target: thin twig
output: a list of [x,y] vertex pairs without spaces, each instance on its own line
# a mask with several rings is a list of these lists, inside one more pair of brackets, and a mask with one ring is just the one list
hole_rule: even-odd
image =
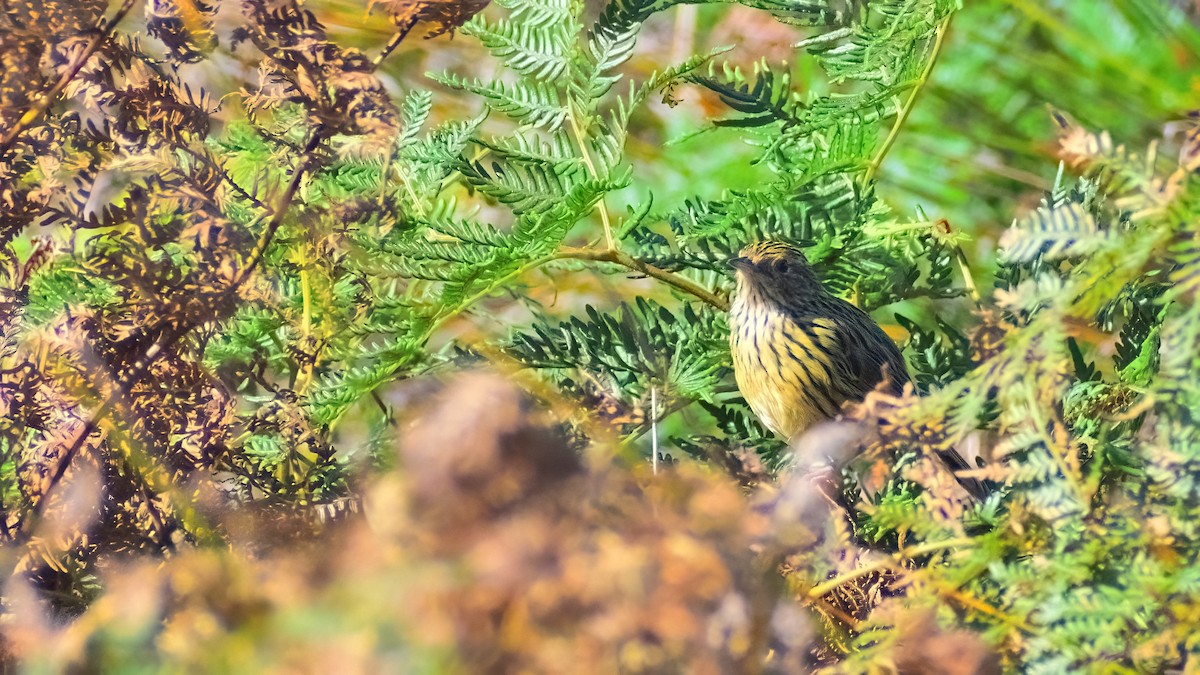
[[21,117],[0,140],[0,156],[6,153],[16,141],[17,137],[44,114],[66,87],[77,75],[90,58],[109,37],[111,32],[134,6],[136,0],[125,0],[115,14],[100,25],[98,33],[50,90],[44,93]]
[[[119,400],[124,399],[147,370],[151,362],[167,347],[179,338],[167,330],[159,338],[128,371],[129,375],[115,382],[115,391],[108,396],[78,431],[75,438],[63,453],[43,492],[43,497],[35,507],[29,521],[34,524],[40,520],[49,501],[49,496],[54,487],[61,482],[76,455],[82,448],[86,441],[99,427],[100,422],[115,408]],[[32,533],[34,528],[30,527],[25,531]]]
[[[600,176],[595,164],[592,159],[586,142],[587,136],[586,131],[582,127],[575,113],[575,106],[570,102],[567,107],[567,115],[580,148],[581,157],[593,180],[599,180]],[[597,204],[601,219],[606,242],[606,248],[610,251],[616,250],[616,243],[613,236],[609,214],[602,194]]]
[[399,29],[392,36],[381,52],[372,60],[372,70],[378,69],[387,58],[401,43],[416,24],[417,20],[414,18],[405,26]]
[[808,603],[819,611],[837,620],[850,629],[856,631],[860,629],[861,622],[847,613],[846,611],[831,604],[821,599],[809,599]]
[[867,186],[874,177],[898,137],[900,131],[906,122],[914,107],[917,99],[929,79],[942,47],[953,13],[944,19],[936,28],[932,50],[924,69],[919,77],[914,83],[907,99],[901,108],[893,125],[883,143],[866,168],[863,177],[862,184]]
[[[1177,96],[1178,87],[1158,77],[1153,70],[1139,68],[1136,59],[1124,58],[1092,36],[1081,32],[1059,19],[1041,3],[1024,0],[1004,0],[1021,12],[1030,20],[1046,27],[1051,35],[1060,36],[1072,44],[1078,51],[1086,53],[1129,79],[1137,82],[1158,96]],[[1045,62],[1044,58],[1038,61],[1039,65]],[[1173,101],[1168,105],[1175,106],[1177,102]]]
[[969,262],[961,245],[956,242],[954,246],[957,262],[965,285],[969,295],[977,306],[981,306],[981,296],[973,278]]
[[[503,284],[553,261],[569,259],[586,260],[617,264],[659,280],[692,295],[722,311],[728,311],[728,301],[687,278],[661,269],[637,259],[622,251],[564,247],[555,252],[524,263],[490,283],[484,288],[461,300],[458,304],[431,320],[417,339],[418,343],[426,341],[443,325],[495,291]],[[397,363],[392,365],[393,371],[402,365]]]
[[651,437],[652,451],[652,473],[657,476],[658,464],[658,452],[657,407],[657,386],[652,384],[651,393],[651,402],[650,406],[651,424],[652,433]]
[[304,175],[312,162],[312,156],[316,147],[326,136],[319,128],[313,130],[302,152],[302,156],[280,201],[281,206],[276,208],[253,250],[248,263],[234,280],[230,290],[234,292],[242,286],[256,267],[261,261],[283,221],[287,211],[298,190]]
[[633,257],[623,251],[565,247],[559,251],[558,258],[588,260],[617,264],[656,279],[694,296],[721,311],[729,311],[729,301],[685,277],[662,269]]
[[934,226],[940,229],[954,250],[957,264],[963,277],[964,284],[969,295],[977,307],[981,306],[981,295],[975,283],[968,259],[960,243],[953,235],[953,229],[948,219],[942,218],[935,222]]
[[223,180],[232,190],[268,215],[272,215],[275,211],[270,205],[266,204],[235,182],[221,163],[188,145],[184,145],[180,148],[198,161],[218,172]]
[[572,259],[614,263],[655,278],[690,294],[722,311],[728,311],[728,302],[723,298],[682,276],[666,271],[644,262],[618,250],[606,250],[570,247],[563,247],[557,252],[535,259],[520,266],[496,280],[483,289],[464,299],[457,305],[430,323],[423,336],[427,339],[438,328],[450,319],[493,292],[499,285],[556,260]]
[[675,9],[676,13],[671,46],[670,63],[681,63],[695,52],[695,39],[698,8],[694,5],[682,5]]
[[[661,411],[658,416],[659,419],[665,419],[696,403],[696,399],[686,398],[682,398],[675,401]],[[631,433],[620,440],[620,444],[622,448],[629,447],[643,436],[652,430],[651,425],[646,425],[635,428]]]
[[986,602],[948,584],[942,583],[934,583],[939,595],[945,599],[952,600],[965,607],[997,619],[1017,629],[1032,635],[1036,631],[1025,620],[1011,615],[997,608]]
[[307,259],[300,266],[299,273],[302,298],[302,313],[300,330],[302,341],[305,347],[306,355],[300,364],[293,388],[302,395],[311,383],[316,360],[319,356],[320,348],[315,348],[312,360],[307,355],[307,350],[314,347],[315,340],[312,340],[312,294],[308,268],[310,263]]

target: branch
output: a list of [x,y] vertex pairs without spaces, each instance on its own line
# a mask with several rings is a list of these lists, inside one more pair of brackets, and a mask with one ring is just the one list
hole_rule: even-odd
[[[1144,87],[1151,93],[1164,99],[1169,96],[1173,98],[1179,95],[1179,87],[1158,77],[1153,70],[1140,68],[1133,60],[1121,57],[1092,36],[1083,33],[1057,18],[1040,3],[1023,0],[1004,0],[1021,12],[1032,22],[1043,25],[1051,35],[1062,38],[1073,45],[1079,52],[1084,53],[1102,63],[1125,77],[1138,83]],[[1183,104],[1183,100],[1177,99],[1167,104],[1168,109]]]
[[944,599],[951,600],[962,606],[997,619],[1027,634],[1035,634],[1034,628],[1022,618],[1013,616],[972,595],[943,582],[935,582],[934,586],[938,594]]
[[[575,110],[573,101],[568,103],[567,108],[568,118],[580,149],[581,157],[592,178],[596,181],[600,179],[599,173],[591,157],[587,144],[587,136],[586,132],[579,122]],[[616,243],[613,237],[610,220],[603,194],[597,203],[597,208],[601,217],[602,224],[608,250],[616,251]]]
[[[604,250],[568,247],[563,247],[554,253],[526,262],[500,277],[493,280],[480,290],[463,299],[453,307],[441,313],[428,324],[416,339],[419,343],[429,340],[436,331],[448,321],[465,311],[471,306],[490,295],[504,284],[546,264],[557,260],[572,259],[612,263],[623,266],[664,282],[701,300],[722,311],[728,311],[729,305],[728,301],[687,278],[656,267],[618,250]],[[379,374],[384,378],[390,377],[404,362],[398,361],[389,365],[388,370]]]
[[617,264],[661,281],[695,297],[722,311],[728,311],[729,306],[728,300],[712,292],[695,282],[680,275],[667,271],[635,258],[622,251],[616,250],[600,250],[566,247],[560,250],[556,258],[587,260]]
[[124,0],[117,12],[100,26],[98,33],[50,90],[35,102],[0,140],[0,156],[4,155],[14,144],[18,136],[43,115],[96,51],[135,4],[135,0]]

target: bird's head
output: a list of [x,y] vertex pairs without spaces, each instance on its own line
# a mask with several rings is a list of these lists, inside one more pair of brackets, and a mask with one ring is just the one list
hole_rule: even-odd
[[746,246],[740,251],[739,256],[730,260],[729,264],[735,269],[739,291],[755,288],[769,297],[780,299],[807,291],[819,291],[823,289],[812,268],[801,251],[792,245],[777,241],[763,241]]

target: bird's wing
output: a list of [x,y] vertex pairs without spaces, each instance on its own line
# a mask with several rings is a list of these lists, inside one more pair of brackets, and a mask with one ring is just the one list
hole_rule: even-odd
[[[830,352],[835,355],[835,367],[839,370],[842,393],[850,400],[861,400],[887,377],[884,392],[899,396],[910,377],[901,352],[893,342],[869,316],[849,303],[829,314],[837,319],[816,320],[824,323],[838,343]],[[953,447],[936,452],[965,490],[977,499],[984,499],[989,491],[979,480],[957,476],[957,472],[974,468]]]
[[837,343],[831,351],[835,356],[843,392],[847,399],[860,400],[873,390],[886,378],[887,382],[884,391],[893,395],[899,395],[910,378],[903,358],[898,348],[869,316],[851,304],[838,300],[827,319],[818,319],[815,323],[828,329],[831,336]]

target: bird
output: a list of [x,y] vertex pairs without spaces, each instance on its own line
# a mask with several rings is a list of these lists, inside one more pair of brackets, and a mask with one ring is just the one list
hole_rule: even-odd
[[[764,241],[748,245],[729,261],[736,275],[736,288],[730,306],[730,343],[734,374],[740,392],[758,419],[770,430],[791,444],[818,422],[836,418],[847,402],[860,402],[876,388],[897,397],[911,380],[903,357],[895,344],[867,313],[826,290],[801,250],[785,242]],[[942,452],[942,458],[953,472],[972,468],[956,451]],[[955,476],[971,495],[982,497],[982,484],[976,480]]]

